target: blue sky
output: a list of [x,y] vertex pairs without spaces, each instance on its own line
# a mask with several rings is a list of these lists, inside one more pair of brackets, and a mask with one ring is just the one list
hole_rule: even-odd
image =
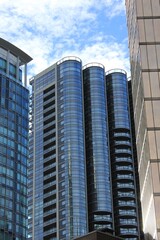
[[41,0],[18,0],[14,1],[6,0],[0,0],[0,14],[1,18],[0,25],[0,33],[1,37],[11,42],[24,51],[34,59],[28,66],[29,77],[31,77],[48,67],[65,56],[76,56],[80,57],[84,65],[91,62],[98,62],[104,64],[106,71],[115,68],[121,68],[127,71],[129,76],[128,42],[127,37],[127,31],[125,13],[125,4],[124,0]]

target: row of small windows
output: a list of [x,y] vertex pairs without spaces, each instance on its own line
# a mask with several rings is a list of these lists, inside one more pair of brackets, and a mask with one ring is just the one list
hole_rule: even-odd
[[[0,170],[0,174],[4,174],[9,176],[9,177],[13,179],[14,172],[12,171],[14,170],[4,167],[1,166]],[[21,182],[21,183],[26,185],[27,184],[27,180],[26,176],[21,175],[23,174],[17,173],[17,180]],[[1,177],[1,178],[0,182],[4,184],[8,182],[9,186],[13,187],[13,180],[9,179],[5,177]]]
[[[53,69],[47,73],[46,74],[42,76],[35,80],[37,81],[35,81],[36,87],[36,91],[41,89],[45,87],[45,86],[50,84],[51,82],[52,84],[55,78],[55,69]],[[47,93],[46,89],[44,93]]]
[[15,138],[15,132],[4,127],[1,127],[0,125],[0,134],[3,134],[9,137],[14,138]]
[[28,103],[26,99],[19,95],[13,92],[9,91],[9,94],[6,89],[2,89],[1,94],[1,103],[3,106],[5,101],[11,101],[15,103],[13,104],[17,104],[19,105],[24,107],[22,108],[28,109]]
[[[17,72],[17,67],[14,65],[10,63],[9,64],[9,72],[10,76],[11,76],[15,78],[18,76],[16,76]],[[0,70],[4,72],[5,74],[7,70],[7,61],[1,58],[0,59]],[[23,70],[19,69],[19,81],[22,81],[22,71]]]
[[[0,75],[2,76],[0,76],[1,80],[0,84],[1,88],[1,92],[3,89],[3,92],[8,90],[8,92],[9,94],[14,93],[17,95],[18,95],[27,101],[28,104],[28,97],[29,91],[19,83],[14,81],[14,80],[9,79],[5,76]],[[13,97],[14,99],[14,96]]]
[[[5,137],[0,136],[0,143],[3,144],[4,144],[12,148],[15,148],[15,142]],[[19,144],[18,145],[18,151],[24,154],[25,155],[29,154],[28,153],[28,148],[23,146]]]
[[[8,136],[12,138],[14,138],[13,135],[14,137],[13,131],[17,128],[17,124],[16,126],[15,122],[11,121],[10,120],[6,121],[7,119],[2,117],[2,115],[0,119],[0,124],[6,126],[8,126],[10,129],[8,133]],[[28,128],[23,128],[20,124],[19,122],[18,125],[18,133],[22,135],[23,136],[22,139],[19,135],[18,140],[19,141],[24,145],[27,145],[26,139],[28,138]],[[7,137],[7,131],[6,133],[5,127],[1,127],[5,129],[3,130],[1,130],[0,133],[6,135]],[[2,112],[1,110],[0,112]]]
[[[0,221],[0,227],[3,229],[5,229],[5,234],[4,236],[6,237],[3,237],[3,233],[1,231],[0,234],[0,239],[7,239],[5,240],[10,239],[15,239],[15,238],[11,238],[11,237],[10,233],[9,236],[7,236],[7,229],[9,232],[13,232],[13,231],[15,228],[13,222],[8,222],[10,221],[5,222],[4,220],[2,221]],[[17,223],[16,225],[16,233],[20,234],[24,236],[26,236],[26,228],[18,225]],[[23,237],[18,238],[17,236],[16,239],[17,240],[21,240],[22,238]]]

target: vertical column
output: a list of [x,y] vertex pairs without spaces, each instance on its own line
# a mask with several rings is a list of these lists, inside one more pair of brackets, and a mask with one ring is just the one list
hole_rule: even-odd
[[24,85],[27,86],[27,64],[25,64],[24,69]]
[[[16,79],[19,80],[19,57],[17,57],[16,71]],[[25,84],[25,86],[26,86],[26,85]]]
[[123,70],[114,70],[107,73],[106,78],[106,86],[108,105],[109,138],[110,146],[110,153],[112,172],[113,203],[114,208],[115,226],[115,231],[116,235],[122,237],[126,239],[140,239],[139,232],[139,221],[137,207],[137,194],[136,189],[135,174],[133,154],[132,138],[130,124],[130,118],[128,98],[128,94],[126,74]]
[[85,152],[84,149],[84,133],[83,110],[82,85],[82,68],[80,59],[70,57],[61,62],[57,67],[57,97],[58,125],[58,161],[59,203],[59,239],[64,240],[83,235],[87,233],[87,209],[86,186]]
[[7,63],[6,72],[8,76],[9,74],[9,63],[10,55],[10,51],[8,49],[7,54]]
[[112,216],[111,185],[110,176],[110,165],[108,149],[108,132],[107,121],[106,104],[105,83],[105,79],[104,66],[100,64],[96,63],[87,64],[83,69],[84,100],[85,118],[85,134],[86,154],[87,176],[88,200],[89,231],[97,230],[97,229],[109,232],[112,232],[113,229]]

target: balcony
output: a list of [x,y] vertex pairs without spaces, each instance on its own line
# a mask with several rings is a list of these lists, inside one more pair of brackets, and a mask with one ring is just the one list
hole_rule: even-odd
[[44,138],[44,139],[48,136],[52,134],[55,134],[56,133],[56,129],[54,128],[49,131],[45,132],[43,136]]
[[112,222],[112,219],[110,215],[94,215],[94,222],[98,222],[96,223],[100,222],[103,223],[101,222],[105,223],[109,223]]
[[135,216],[136,218],[136,214],[137,215],[135,211],[127,210],[129,211],[123,210],[119,210],[119,213],[118,211],[117,215],[122,216],[127,216],[127,218]]
[[127,154],[132,155],[132,151],[129,149],[124,149],[120,148],[119,150],[118,148],[114,150],[116,151],[113,153],[118,154]]
[[54,130],[55,129],[55,125],[56,121],[54,120],[44,125],[44,130],[52,126],[53,126]]
[[46,171],[56,167],[56,162],[53,163],[48,165],[49,166],[44,167],[43,171],[46,172]]
[[57,229],[53,227],[53,228],[46,231],[44,229],[44,234],[43,235],[44,237],[51,234],[56,233],[56,231]]
[[43,214],[43,217],[46,217],[55,213],[56,213],[56,209],[51,209],[47,211],[46,210]]
[[136,203],[133,201],[121,201],[119,200],[117,204],[117,207],[136,207]]
[[53,104],[52,103],[53,101],[55,105],[55,95],[53,94],[51,95],[49,96],[51,97],[44,99],[43,106],[44,104],[44,106],[48,104],[49,103]]
[[119,146],[131,146],[131,144],[130,140],[125,140],[127,141],[123,140],[116,140],[115,142],[114,140],[114,145]]
[[133,198],[131,199],[135,199],[135,194],[134,193],[126,192],[117,192],[119,193],[115,196],[118,198],[126,198],[124,199],[128,198],[127,199]]
[[124,175],[120,174],[117,174],[116,179],[119,180],[132,180],[133,182],[134,178],[132,175],[126,175],[122,174]]
[[53,177],[56,177],[56,171],[53,172],[48,174],[44,176],[43,181],[44,179],[44,181],[49,179]]
[[54,155],[51,155],[47,157],[44,158],[44,163],[48,162],[49,161],[53,160],[53,162],[55,162],[56,154],[52,154]]
[[131,226],[137,226],[137,222],[136,219],[119,219],[119,223],[118,224],[122,226],[122,225],[125,226],[125,225],[133,227]]
[[128,166],[128,163],[133,163],[133,161],[131,157],[118,157],[116,156],[113,161],[115,163],[113,164],[120,163],[125,164],[125,162]]
[[44,189],[46,189],[52,186],[55,186],[56,184],[56,180],[54,181],[44,185]]
[[[135,189],[135,186],[133,184],[125,183],[119,183],[119,181],[116,185],[116,188],[119,189]],[[114,186],[113,185],[113,187],[114,187]]]
[[[44,109],[43,113],[44,111],[44,114],[48,112],[52,112],[51,111],[55,112],[55,104],[54,104],[49,107],[45,109]],[[44,116],[46,116],[45,114]]]
[[56,203],[57,199],[55,199],[50,201],[49,201],[45,203],[44,204],[43,208],[45,208],[52,205]]
[[44,226],[48,226],[52,224],[56,223],[57,219],[55,218],[51,219],[47,221],[44,221],[44,222],[43,226],[46,227]]
[[132,165],[128,165],[124,166],[116,165],[115,170],[115,171],[120,172],[133,172],[133,168]]

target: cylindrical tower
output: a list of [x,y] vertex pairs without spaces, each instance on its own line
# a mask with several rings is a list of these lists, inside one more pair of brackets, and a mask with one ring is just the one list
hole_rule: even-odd
[[128,91],[126,73],[122,70],[112,70],[106,73],[106,86],[108,109],[109,137],[110,139],[110,154],[112,173],[113,202],[114,211],[115,227],[115,234],[124,238],[125,239],[139,239],[139,224],[137,206],[137,200],[136,187],[134,165],[133,153],[132,146],[132,140],[130,122],[130,118],[128,96]]
[[109,232],[113,230],[112,215],[111,189],[110,174],[110,170],[108,148],[108,132],[107,128],[106,107],[105,80],[104,66],[100,64],[94,63],[84,66],[83,71],[84,102],[85,116],[85,133],[86,155],[87,172],[88,202],[89,229],[91,231],[98,229],[102,229]]
[[59,238],[62,240],[68,240],[80,235],[84,235],[88,231],[87,226],[87,209],[86,186],[85,152],[84,147],[84,129],[83,108],[82,85],[82,67],[80,58],[68,57],[57,63],[57,99],[58,143],[58,164],[59,200]]

